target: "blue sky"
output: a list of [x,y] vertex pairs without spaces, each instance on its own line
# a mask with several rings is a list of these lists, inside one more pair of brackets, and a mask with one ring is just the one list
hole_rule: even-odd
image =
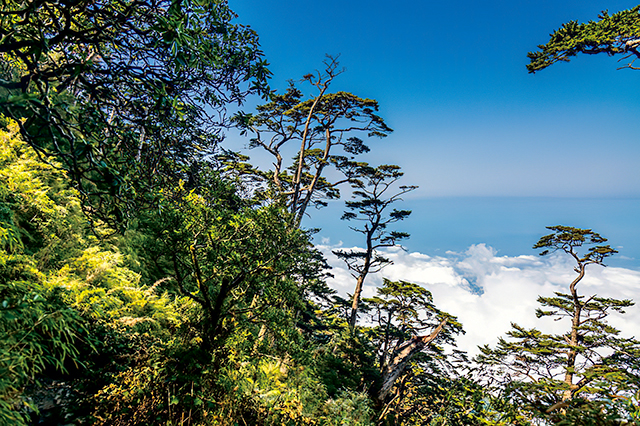
[[[336,79],[330,90],[344,90],[380,101],[381,115],[395,132],[384,140],[371,140],[367,162],[400,164],[405,172],[404,183],[421,186],[404,201],[415,213],[406,225],[413,236],[406,247],[424,252],[453,250],[485,242],[504,254],[531,254],[530,248],[545,231],[544,226],[558,223],[592,228],[608,237],[613,245],[627,246],[625,266],[640,268],[639,223],[640,211],[640,147],[637,123],[640,112],[640,71],[616,70],[616,59],[604,56],[576,57],[569,63],[559,63],[534,75],[526,73],[527,52],[546,42],[549,34],[567,20],[594,20],[602,9],[616,12],[637,5],[631,1],[392,1],[269,1],[230,0],[230,6],[239,16],[237,21],[256,29],[273,74],[272,87],[283,91],[287,82],[321,67],[325,54],[339,55],[346,72]],[[336,220],[341,205],[313,214],[307,225],[324,227],[323,234],[336,242],[337,235],[348,241],[345,225]]]
[[274,74],[273,87],[283,89],[287,79],[297,79],[320,66],[325,54],[339,54],[347,72],[337,79],[332,89],[348,91],[380,101],[381,114],[396,133],[382,141],[372,141],[372,160],[395,162],[405,168],[408,179],[421,184],[419,195],[456,196],[640,196],[640,169],[636,167],[640,152],[636,122],[640,111],[638,71],[616,70],[616,59],[597,56],[576,58],[569,64],[558,64],[533,76],[526,72],[526,53],[547,40],[549,33],[566,21],[595,19],[600,10],[607,8],[612,12],[635,6],[634,2],[571,1],[565,2],[537,1],[446,1],[327,1],[320,3],[304,1],[279,1],[261,2],[236,0],[230,6],[240,15],[238,20],[256,29]]

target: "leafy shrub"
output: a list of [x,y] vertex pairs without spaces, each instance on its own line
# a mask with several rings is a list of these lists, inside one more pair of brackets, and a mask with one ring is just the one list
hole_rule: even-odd
[[0,250],[0,420],[8,424],[24,424],[26,410],[35,408],[23,395],[24,387],[35,380],[36,376],[50,366],[63,372],[68,359],[74,360],[79,358],[75,343],[77,339],[86,334],[81,317],[63,302],[60,291],[43,285],[43,276],[35,268],[32,261],[28,257],[21,255],[12,255]]

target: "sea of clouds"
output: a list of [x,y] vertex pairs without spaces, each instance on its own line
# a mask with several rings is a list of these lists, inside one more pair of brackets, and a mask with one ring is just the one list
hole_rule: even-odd
[[[569,285],[576,276],[575,261],[562,252],[543,257],[534,255],[510,256],[498,256],[496,250],[484,244],[475,244],[462,253],[447,252],[445,256],[433,256],[394,248],[380,253],[394,262],[378,273],[367,276],[362,297],[370,297],[376,294],[376,287],[381,285],[383,277],[394,281],[403,280],[419,284],[431,291],[438,308],[458,317],[467,333],[458,338],[458,347],[472,355],[478,354],[477,346],[487,344],[494,346],[499,337],[509,330],[511,322],[530,328],[535,327],[544,332],[562,333],[571,325],[565,321],[555,321],[550,318],[536,319],[537,296],[553,296],[555,292],[567,293]],[[595,265],[588,265],[586,277],[578,284],[579,294],[634,300],[640,303],[640,271]],[[331,244],[326,240],[318,248],[324,253],[332,267],[333,279],[328,283],[343,297],[353,292],[355,280],[342,261],[332,254],[332,250],[350,248]],[[640,337],[640,305],[629,307],[624,315],[613,313],[608,318],[609,323],[620,330],[623,337]]]

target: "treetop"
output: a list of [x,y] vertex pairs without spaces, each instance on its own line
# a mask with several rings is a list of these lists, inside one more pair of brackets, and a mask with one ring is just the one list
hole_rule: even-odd
[[[539,51],[527,53],[530,62],[527,66],[529,73],[534,73],[560,61],[568,62],[570,57],[576,56],[578,53],[591,54],[605,53],[611,56],[619,54],[630,56],[640,57],[640,54],[637,49],[640,45],[640,5],[631,9],[622,11],[611,15],[605,10],[599,16],[597,21],[590,21],[586,23],[580,23],[573,21],[564,24],[550,35],[550,39],[547,44],[538,46]],[[626,67],[634,69],[632,60]]]
[[[554,233],[542,237],[532,248],[537,249],[541,248],[546,249],[539,253],[542,257],[554,251],[561,250],[573,256],[580,264],[597,263],[604,266],[602,262],[606,258],[618,252],[608,245],[598,245],[607,241],[607,239],[594,232],[590,229],[583,229],[560,225],[546,227]],[[575,249],[584,245],[599,244],[590,248],[581,258]]]

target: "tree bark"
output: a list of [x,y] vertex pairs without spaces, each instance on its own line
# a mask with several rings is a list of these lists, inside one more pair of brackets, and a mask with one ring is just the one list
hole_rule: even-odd
[[[333,145],[331,141],[331,134],[328,127],[325,131],[326,146],[321,160],[317,167],[312,181],[307,188],[308,190],[297,213],[296,226],[299,228],[307,208],[312,198],[314,192],[323,170],[327,163],[327,160],[329,156],[330,150]],[[300,193],[304,188],[300,189],[296,192]],[[299,163],[299,167],[303,166]],[[300,175],[298,179],[302,179]]]
[[223,314],[222,315],[223,306],[230,292],[243,282],[245,277],[245,273],[241,273],[232,280],[226,278],[222,280],[221,286],[211,310],[209,312],[209,322],[210,320],[209,328],[212,334],[209,338],[214,338],[220,331],[221,321]]
[[374,223],[371,229],[367,230],[366,239],[366,243],[367,247],[363,265],[359,272],[355,290],[353,295],[351,315],[350,318],[349,325],[352,332],[355,328],[357,319],[357,315],[363,284],[369,271],[374,253],[373,240],[372,242],[373,235],[379,224]]
[[575,367],[577,355],[578,337],[578,328],[580,324],[582,306],[577,291],[576,286],[580,280],[585,276],[585,265],[580,264],[579,275],[570,285],[570,290],[574,304],[574,310],[570,335],[569,342],[570,347],[567,354],[566,371],[564,381],[569,387],[563,393],[562,402],[569,400],[573,397],[574,388],[573,381],[575,373]]
[[[310,109],[306,120],[302,138],[297,167],[292,184],[294,186],[291,210],[294,220],[296,220],[298,207],[297,206],[300,194],[300,187],[302,171],[309,129],[313,114],[317,105],[323,96],[328,87],[328,85],[332,78],[329,81],[325,82],[319,94],[315,99]],[[297,221],[293,224],[299,227],[299,222]]]
[[437,337],[447,322],[445,318],[430,335],[424,336],[415,336],[399,345],[392,354],[389,362],[385,367],[382,375],[383,383],[381,388],[377,396],[378,401],[382,404],[394,385],[399,376],[404,372],[409,361],[429,343]]

